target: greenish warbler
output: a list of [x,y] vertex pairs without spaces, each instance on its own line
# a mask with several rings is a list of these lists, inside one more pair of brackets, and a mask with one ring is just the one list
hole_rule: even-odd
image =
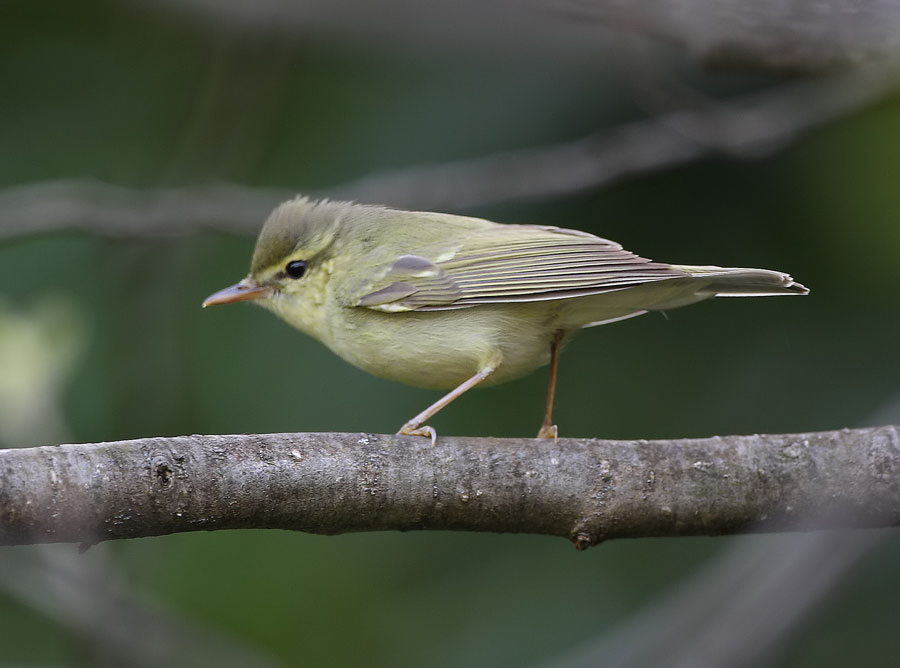
[[576,330],[691,304],[711,297],[807,294],[808,290],[785,273],[760,269],[676,265],[650,261],[624,250],[619,244],[581,231],[546,226],[502,224],[476,218],[298,197],[277,207],[264,224],[253,253],[249,276],[205,299],[203,307],[251,299],[318,340],[347,361],[375,375],[421,387],[452,390],[401,427],[400,434],[437,436],[426,420],[475,385],[498,383],[519,377],[549,362],[550,377],[545,418],[538,437],[557,437],[551,418],[560,345]]

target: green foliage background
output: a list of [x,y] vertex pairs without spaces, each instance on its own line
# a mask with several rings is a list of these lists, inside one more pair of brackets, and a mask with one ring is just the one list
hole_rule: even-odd
[[[289,29],[255,33],[116,1],[13,2],[0,7],[0,188],[53,179],[88,178],[142,189],[222,181],[311,192],[388,168],[451,160],[574,139],[642,116],[606,55],[438,41],[431,45],[295,34]],[[562,362],[557,419],[564,436],[643,438],[821,430],[899,421],[898,362],[900,259],[900,101],[896,97],[810,135],[774,156],[743,162],[720,157],[576,195],[465,211],[499,220],[578,227],[611,238],[645,256],[673,262],[767,267],[788,271],[813,290],[806,299],[726,300],[585,332],[569,346]],[[321,537],[266,531],[169,536],[111,545],[109,555],[135,600],[245,645],[283,665],[452,666],[549,666],[628,621],[689,575],[695,575],[731,541],[703,538],[620,541],[580,554],[560,540],[520,535],[378,534]],[[0,241],[0,293],[6,318],[25,317],[50,298],[70,309],[58,335],[78,337],[81,353],[66,378],[59,408],[68,441],[83,442],[190,433],[310,431],[391,432],[437,395],[364,375],[261,310],[244,305],[200,311],[203,297],[245,275],[254,239],[186,229],[184,234],[162,238],[105,237],[70,231]],[[767,666],[888,665],[897,652],[900,540],[891,534],[829,594]],[[118,665],[73,624],[0,589],[0,665]],[[546,377],[541,371],[524,380],[467,395],[432,422],[442,434],[528,436],[539,427]],[[775,84],[756,74],[701,71],[673,55],[669,66],[692,85],[717,97]],[[777,551],[800,536],[750,538]],[[16,548],[3,558],[30,562],[29,551]],[[133,655],[134,665],[153,665],[155,660]]]

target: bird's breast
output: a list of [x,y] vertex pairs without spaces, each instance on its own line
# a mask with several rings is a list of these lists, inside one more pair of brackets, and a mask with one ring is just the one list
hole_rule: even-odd
[[495,366],[496,370],[485,384],[497,383],[524,375],[548,361],[550,340],[554,331],[549,317],[534,305],[484,305],[467,309],[430,312],[385,313],[363,308],[342,308],[341,317],[334,319],[329,347],[349,362],[377,376],[416,386],[437,389],[453,388],[488,366]]

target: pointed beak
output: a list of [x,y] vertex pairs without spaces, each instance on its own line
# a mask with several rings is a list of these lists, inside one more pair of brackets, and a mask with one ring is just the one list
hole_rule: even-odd
[[258,299],[264,297],[270,293],[271,287],[256,285],[250,278],[246,278],[238,283],[216,292],[205,299],[202,305],[204,307],[241,301]]

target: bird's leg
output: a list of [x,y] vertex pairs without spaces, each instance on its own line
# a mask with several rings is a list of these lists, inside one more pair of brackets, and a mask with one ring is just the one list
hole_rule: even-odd
[[434,446],[437,436],[436,432],[432,427],[422,424],[454,400],[489,376],[496,370],[496,365],[485,367],[417,415],[404,424],[397,433],[403,435],[429,436]]
[[550,344],[551,360],[550,358],[549,377],[546,410],[544,420],[542,426],[537,434],[537,438],[552,438],[556,440],[558,436],[558,426],[552,423],[552,414],[555,396],[555,392],[558,368],[558,362],[560,346],[565,334],[562,330],[557,330],[554,334]]

